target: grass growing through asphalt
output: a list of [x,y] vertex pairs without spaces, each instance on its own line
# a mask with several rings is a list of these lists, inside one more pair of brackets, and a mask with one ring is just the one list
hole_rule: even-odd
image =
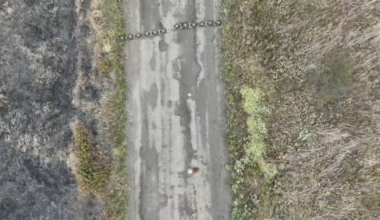
[[378,194],[368,193],[379,191],[380,171],[375,164],[380,163],[379,138],[380,132],[378,115],[380,94],[378,88],[380,81],[376,73],[380,66],[378,50],[380,38],[371,38],[379,32],[379,19],[372,15],[373,8],[380,7],[379,3],[367,0],[360,2],[346,1],[344,7],[338,1],[328,0],[322,4],[316,0],[305,1],[243,0],[222,0],[225,16],[223,31],[223,42],[226,72],[224,76],[226,87],[227,103],[228,141],[231,159],[232,187],[235,197],[232,216],[234,220],[258,219],[376,219],[380,214]]
[[100,71],[105,74],[110,74],[114,76],[117,86],[117,91],[105,95],[103,102],[103,118],[105,122],[108,136],[114,146],[113,155],[112,172],[108,186],[107,197],[108,201],[106,215],[107,219],[127,219],[127,208],[129,189],[127,178],[126,162],[127,158],[126,123],[126,95],[127,89],[125,75],[125,64],[124,51],[125,42],[116,40],[118,37],[126,35],[126,30],[121,0],[94,0],[93,21],[96,33],[96,38],[95,53],[97,65]]

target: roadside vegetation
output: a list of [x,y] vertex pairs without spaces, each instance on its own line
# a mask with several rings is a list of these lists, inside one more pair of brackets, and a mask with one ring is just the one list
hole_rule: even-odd
[[78,169],[76,172],[77,179],[80,181],[82,187],[81,191],[84,193],[96,193],[103,194],[108,179],[110,174],[110,159],[106,154],[96,147],[92,137],[88,130],[82,122],[76,121],[73,126],[73,130],[75,142],[74,153],[77,157],[79,165]]
[[102,141],[102,144],[109,142],[110,146],[102,146],[103,149],[102,153],[95,153],[98,149],[95,144],[85,126],[78,121],[79,125],[73,129],[75,140],[75,148],[74,152],[79,163],[77,170],[79,181],[86,192],[90,192],[95,194],[105,203],[104,219],[121,219],[125,220],[127,217],[127,207],[129,188],[127,181],[127,171],[126,167],[127,149],[126,137],[125,133],[126,127],[126,114],[125,110],[126,102],[126,85],[124,67],[125,63],[124,52],[125,41],[117,41],[118,38],[126,35],[126,31],[121,0],[96,0],[92,2],[92,13],[89,19],[94,33],[92,37],[89,41],[92,48],[95,65],[95,71],[100,74],[100,79],[105,78],[112,79],[107,88],[101,88],[104,90],[101,100],[101,108],[96,117],[99,119],[101,126],[101,132],[105,133],[107,141]]
[[113,145],[113,168],[108,188],[108,209],[105,216],[109,219],[127,219],[127,207],[129,188],[127,181],[127,174],[126,161],[127,157],[126,125],[126,114],[125,110],[126,104],[126,93],[127,91],[124,64],[125,66],[124,49],[125,41],[117,41],[118,38],[126,35],[126,30],[121,0],[99,0],[93,2],[94,6],[93,16],[95,24],[96,38],[99,51],[95,51],[96,61],[100,71],[104,74],[112,74],[116,84],[116,91],[110,93],[105,95],[103,101],[103,111],[102,115],[104,119],[109,139]]
[[380,214],[380,146],[379,138],[380,128],[380,55],[380,21],[380,1],[307,1],[222,0],[225,16],[225,23],[223,29],[223,40],[226,72],[224,76],[227,96],[228,140],[231,162],[229,168],[232,173],[232,189],[235,194],[234,206],[232,216],[234,220],[244,219],[377,219]]

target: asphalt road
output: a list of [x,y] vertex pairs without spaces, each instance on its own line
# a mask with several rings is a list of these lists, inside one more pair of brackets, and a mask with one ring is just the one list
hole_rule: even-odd
[[[129,168],[131,191],[129,213],[129,220],[145,220],[194,219],[205,220],[218,219],[222,220],[230,219],[231,205],[231,195],[228,184],[229,175],[225,168],[228,150],[224,138],[226,127],[224,119],[224,91],[220,79],[222,60],[220,54],[220,27],[175,31],[169,30],[177,22],[216,19],[220,17],[219,0],[131,0],[125,7],[129,24],[128,28],[130,33],[142,32],[166,27],[169,31],[166,35],[130,41],[126,51],[128,57],[127,72],[129,85],[128,104],[129,119],[128,124]],[[191,178],[187,176],[186,169],[192,166],[200,167],[200,172]]]

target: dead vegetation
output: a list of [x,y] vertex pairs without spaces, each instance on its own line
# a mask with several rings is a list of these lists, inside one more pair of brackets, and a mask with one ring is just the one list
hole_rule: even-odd
[[[74,176],[67,164],[69,147],[73,145],[74,138],[69,125],[76,118],[83,122],[88,130],[94,135],[95,143],[100,143],[96,137],[96,127],[94,121],[94,116],[82,108],[86,103],[95,104],[98,90],[87,79],[96,74],[91,75],[91,54],[86,45],[90,30],[83,20],[89,8],[89,0],[79,1],[76,9],[73,1],[39,0],[41,1],[1,0],[0,5],[0,146],[1,163],[0,168],[0,219],[93,219],[101,214],[103,206],[93,197],[80,198],[78,191],[79,182],[75,180]],[[90,154],[81,154],[83,167],[82,172],[84,182],[99,190],[103,188],[106,176],[96,164]],[[79,98],[74,91],[74,99],[80,98],[78,105],[73,107],[73,91],[78,71],[82,74],[84,80],[82,86],[78,87]],[[90,152],[91,146],[83,152]],[[80,15],[76,11],[80,6]]]
[[306,74],[309,76],[309,87],[314,88],[314,93],[317,97],[316,98],[320,100],[320,104],[333,104],[338,102],[348,96],[353,86],[353,79],[354,65],[353,60],[350,55],[340,51],[330,51],[324,58],[322,62],[324,64],[321,68],[309,70],[311,71]]
[[[224,27],[224,46],[226,59],[227,111],[229,130],[228,138],[232,162],[233,185],[236,196],[233,215],[233,219],[377,219],[380,215],[379,192],[380,148],[379,144],[380,74],[380,60],[379,56],[380,40],[380,1],[301,1],[223,0],[226,17],[226,23]],[[270,109],[270,115],[262,114],[253,114],[264,123],[267,130],[264,137],[266,151],[262,158],[266,163],[275,165],[277,172],[274,178],[268,178],[259,166],[248,166],[237,168],[247,154],[245,149],[250,142],[252,136],[265,134],[252,128],[251,113],[244,105],[255,105],[241,94],[241,88],[249,88],[269,95],[265,103],[265,108]]]

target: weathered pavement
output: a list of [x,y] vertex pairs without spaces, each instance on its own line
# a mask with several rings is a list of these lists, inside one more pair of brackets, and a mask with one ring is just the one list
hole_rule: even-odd
[[[224,168],[227,162],[227,147],[224,141],[225,127],[223,108],[224,104],[223,91],[219,76],[221,63],[219,53],[220,28],[199,28],[192,30],[171,31],[172,26],[177,22],[219,19],[219,0],[130,0],[126,6],[130,34],[165,27],[168,31],[167,35],[144,39],[134,40],[128,43],[127,51],[128,59],[127,69],[129,88],[128,103],[129,120],[128,124],[129,156],[129,168],[131,191],[129,213],[129,220],[142,220],[197,219],[201,220],[222,219],[230,219],[231,203],[231,196],[228,185],[228,174]],[[193,177],[186,176],[186,169],[191,166],[200,167],[200,173]]]

